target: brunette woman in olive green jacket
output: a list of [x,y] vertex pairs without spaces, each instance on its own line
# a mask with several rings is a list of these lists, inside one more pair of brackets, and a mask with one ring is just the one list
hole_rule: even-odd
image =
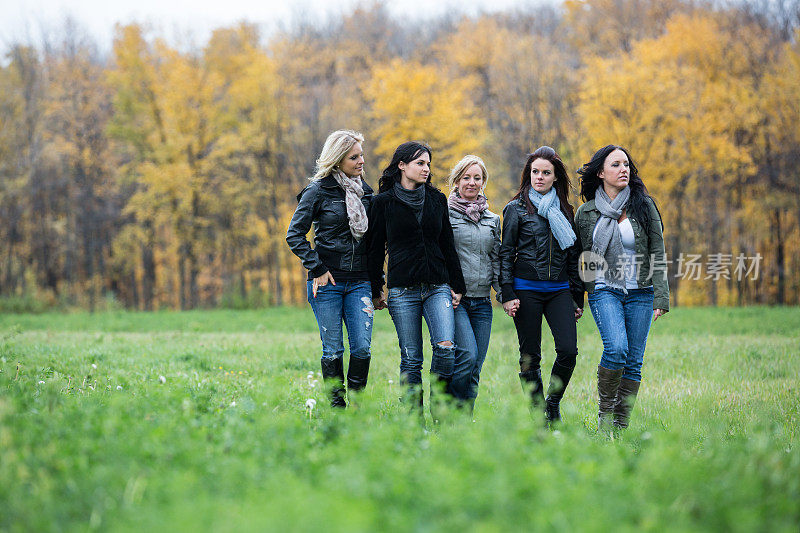
[[602,429],[626,428],[640,385],[644,351],[651,323],[669,311],[669,291],[667,282],[662,220],[656,204],[649,194],[627,150],[619,146],[609,145],[599,150],[578,172],[581,177],[581,195],[586,202],[579,207],[575,217],[583,252],[580,263],[584,285],[589,294],[588,301],[603,342],[604,347],[597,374],[599,402],[598,426]]

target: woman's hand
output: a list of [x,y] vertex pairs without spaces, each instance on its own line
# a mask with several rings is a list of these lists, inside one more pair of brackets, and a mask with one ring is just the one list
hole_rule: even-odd
[[664,315],[668,312],[668,310],[662,309],[655,309],[654,311],[653,318],[653,322],[654,322],[660,317]]
[[581,308],[576,308],[575,311],[575,318],[576,322],[581,318],[583,313],[583,309]]
[[520,299],[514,299],[503,303],[503,307],[505,312],[511,317],[515,317],[517,311],[518,311],[520,304]]
[[462,296],[461,294],[455,293],[451,288],[452,303],[453,309],[457,308],[460,303]]
[[334,286],[336,285],[335,281],[330,271],[329,271],[319,277],[314,277],[312,285],[312,293],[314,298],[316,298],[318,288],[327,285],[329,281]]
[[386,300],[384,296],[382,294],[381,296],[372,298],[373,304],[375,310],[381,310],[387,308]]

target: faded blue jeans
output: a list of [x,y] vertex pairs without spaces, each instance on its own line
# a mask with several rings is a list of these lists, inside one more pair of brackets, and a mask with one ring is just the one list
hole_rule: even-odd
[[408,287],[389,288],[387,305],[397,332],[401,356],[400,367],[401,379],[405,384],[414,385],[423,383],[421,374],[423,363],[422,320],[424,316],[431,337],[432,355],[430,372],[446,379],[450,379],[453,373],[455,345],[454,338],[455,328],[451,294],[449,285],[421,284]]
[[350,351],[350,358],[370,359],[370,350],[374,312],[369,281],[340,282],[335,285],[329,283],[318,288],[316,298],[313,297],[312,286],[313,280],[308,280],[307,285],[307,295],[318,324],[322,343],[322,359],[338,359],[344,356],[343,333],[342,322],[347,329]]
[[603,352],[600,365],[610,370],[624,369],[622,377],[634,381],[641,381],[641,371],[647,338],[653,314],[654,291],[652,287],[637,289],[629,289],[627,295],[620,290],[605,287],[596,290],[588,295],[588,301],[603,342]]
[[489,297],[481,297],[477,298],[463,297],[459,305],[455,310],[455,342],[456,346],[453,377],[451,387],[454,396],[460,399],[473,399],[477,397],[480,374],[488,349],[493,315],[491,302]]

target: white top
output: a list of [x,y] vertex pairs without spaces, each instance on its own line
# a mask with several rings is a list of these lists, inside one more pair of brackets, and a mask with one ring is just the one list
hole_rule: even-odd
[[[635,248],[635,235],[630,220],[626,217],[622,222],[618,222],[618,227],[620,231],[622,244],[625,255],[625,285],[626,289],[638,289],[638,272],[640,264],[636,261]],[[595,282],[596,289],[605,285],[603,278],[598,278]],[[593,234],[593,240],[596,236],[597,226],[596,225]]]

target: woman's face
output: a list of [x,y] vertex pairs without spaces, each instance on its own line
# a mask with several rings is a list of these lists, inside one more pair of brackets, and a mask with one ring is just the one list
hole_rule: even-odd
[[484,184],[483,174],[481,168],[478,164],[472,164],[465,172],[460,179],[457,185],[457,190],[461,198],[470,201],[476,200]]
[[599,174],[605,188],[610,188],[617,191],[624,189],[628,185],[629,179],[629,161],[627,156],[623,150],[616,149],[607,156],[604,162],[603,169]]
[[430,173],[430,155],[424,151],[413,160],[407,163],[402,161],[398,164],[401,174],[401,185],[407,189],[415,188],[425,183]]
[[555,179],[554,167],[552,163],[546,159],[538,158],[533,161],[531,165],[531,185],[534,190],[541,194],[545,194],[550,191],[556,178]]
[[362,147],[360,143],[355,143],[339,163],[340,170],[349,177],[353,178],[361,175],[363,171],[364,160]]

